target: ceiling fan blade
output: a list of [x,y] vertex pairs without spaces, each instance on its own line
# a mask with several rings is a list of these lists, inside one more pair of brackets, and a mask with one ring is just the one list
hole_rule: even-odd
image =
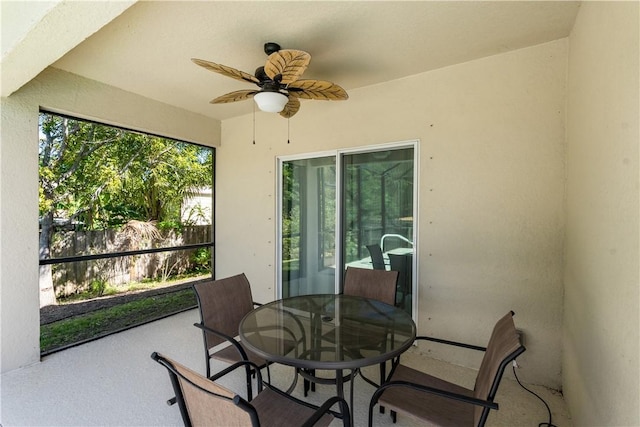
[[231,92],[224,95],[218,97],[210,101],[210,103],[215,104],[228,103],[232,102],[241,101],[249,98],[259,92],[258,90],[239,90],[237,91]]
[[282,111],[279,113],[282,117],[286,118],[290,118],[291,117],[297,113],[300,107],[300,102],[297,98],[290,96],[289,95],[289,100]]
[[191,60],[196,64],[211,71],[233,78],[239,80],[246,81],[252,83],[258,84],[259,80],[254,76],[245,72],[223,65],[200,59],[192,58]]
[[318,80],[298,80],[288,85],[287,89],[290,95],[299,98],[321,100],[344,100],[348,99],[348,95],[344,89],[338,85],[328,81]]
[[283,84],[289,84],[297,80],[301,76],[308,66],[311,58],[310,54],[306,52],[298,50],[279,50],[279,51],[272,53],[268,58],[264,68],[267,75],[273,80],[275,80],[276,76],[281,75],[282,77],[280,81]]

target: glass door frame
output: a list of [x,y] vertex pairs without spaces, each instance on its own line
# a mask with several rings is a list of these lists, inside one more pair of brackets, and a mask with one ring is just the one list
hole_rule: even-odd
[[[282,183],[283,163],[291,161],[327,157],[335,157],[336,167],[336,186],[335,249],[336,271],[341,270],[344,263],[342,238],[343,234],[342,214],[343,156],[347,155],[407,148],[413,148],[414,171],[413,176],[413,216],[412,239],[413,243],[412,272],[412,308],[413,318],[417,321],[419,290],[418,282],[419,274],[418,261],[419,247],[418,234],[418,220],[419,204],[418,193],[420,168],[419,159],[419,147],[420,143],[419,139],[410,140],[348,148],[276,157],[276,169],[277,173],[276,182],[276,257],[275,261],[276,285],[276,298],[281,300],[283,293],[282,286],[283,282],[282,269],[283,256],[282,237],[283,181]],[[334,293],[340,293],[343,274],[335,274]]]

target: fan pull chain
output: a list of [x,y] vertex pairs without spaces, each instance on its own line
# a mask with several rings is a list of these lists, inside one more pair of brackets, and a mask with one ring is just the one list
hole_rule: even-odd
[[255,145],[255,112],[255,102],[253,102],[253,145]]
[[287,143],[290,144],[290,118],[287,118],[288,130],[288,136]]

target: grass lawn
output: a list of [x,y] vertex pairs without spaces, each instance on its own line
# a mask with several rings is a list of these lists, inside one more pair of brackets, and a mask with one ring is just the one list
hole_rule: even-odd
[[133,301],[112,307],[96,310],[88,313],[41,326],[40,337],[41,353],[44,354],[89,340],[105,336],[118,331],[142,324],[197,306],[196,298],[193,290],[189,288],[175,292],[171,292]]

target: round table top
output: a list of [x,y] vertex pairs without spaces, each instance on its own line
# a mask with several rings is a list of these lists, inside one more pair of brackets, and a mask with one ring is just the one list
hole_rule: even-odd
[[416,334],[415,323],[406,311],[375,300],[355,296],[325,294],[298,296],[275,301],[258,307],[244,317],[240,324],[239,333],[242,342],[249,349],[267,360],[301,368],[314,369],[354,369],[383,362],[401,354],[414,342]]

